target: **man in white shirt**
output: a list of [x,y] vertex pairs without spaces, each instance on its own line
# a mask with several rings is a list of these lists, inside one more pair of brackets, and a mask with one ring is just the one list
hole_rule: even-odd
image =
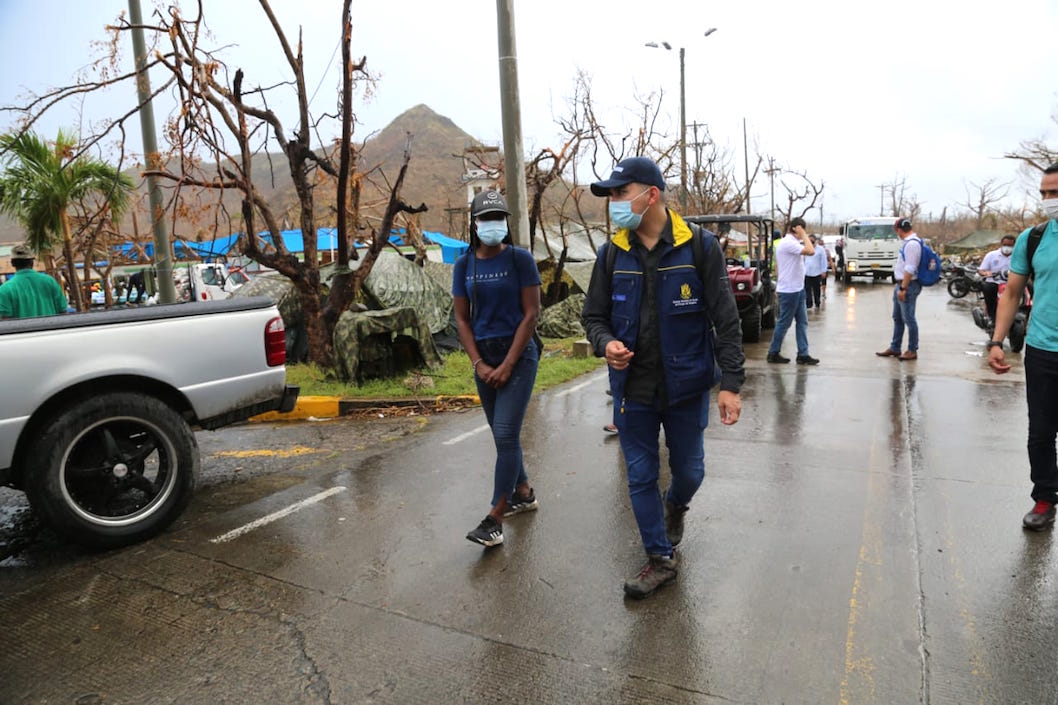
[[[894,230],[903,243],[900,249],[894,269],[896,284],[894,288],[892,317],[894,322],[892,339],[888,348],[875,354],[881,357],[895,357],[902,361],[917,359],[917,352],[919,345],[919,334],[916,316],[916,302],[922,287],[917,278],[918,270],[922,255],[922,240],[913,230],[911,221],[906,218],[898,218],[894,224]],[[901,348],[905,327],[908,333],[908,349],[901,354]]]
[[805,228],[805,220],[799,216],[790,221],[787,232],[775,247],[775,258],[778,270],[776,290],[779,306],[779,314],[767,356],[768,363],[788,363],[790,359],[781,355],[780,351],[783,340],[792,322],[796,321],[795,334],[797,345],[797,364],[816,365],[820,361],[810,356],[807,335],[807,321],[805,287],[805,269],[803,256],[812,256],[816,250]]
[[989,252],[983,259],[979,268],[979,275],[983,277],[982,291],[987,313],[991,321],[995,321],[999,284],[1006,281],[1010,266],[1011,257],[1016,239],[1013,235],[1004,235],[1001,240],[1000,248]]
[[804,256],[805,277],[804,281],[806,292],[806,307],[809,311],[814,307],[818,309],[820,307],[823,279],[828,269],[828,262],[826,250],[821,240],[810,235],[814,248],[813,254]]

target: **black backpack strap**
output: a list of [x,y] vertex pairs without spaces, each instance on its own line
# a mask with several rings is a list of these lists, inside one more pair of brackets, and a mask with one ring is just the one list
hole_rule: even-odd
[[1044,222],[1033,227],[1028,236],[1027,253],[1027,258],[1029,266],[1029,277],[1034,277],[1034,270],[1032,262],[1035,253],[1040,244],[1043,235],[1049,222]]

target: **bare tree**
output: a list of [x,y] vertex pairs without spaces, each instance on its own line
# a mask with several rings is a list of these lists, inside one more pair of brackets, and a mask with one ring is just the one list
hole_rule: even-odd
[[[981,229],[986,223],[992,230],[996,227],[999,220],[998,206],[1006,196],[1010,186],[1009,182],[1005,183],[997,183],[997,179],[992,178],[979,185],[972,182],[965,182],[966,201],[960,204],[968,210],[975,217],[975,229]],[[942,215],[942,223],[945,217]],[[974,191],[969,190],[972,186]]]
[[788,223],[794,217],[804,217],[816,207],[824,192],[825,185],[822,181],[817,185],[806,173],[789,170],[783,173],[779,180],[786,193],[786,206],[777,208],[784,222]]

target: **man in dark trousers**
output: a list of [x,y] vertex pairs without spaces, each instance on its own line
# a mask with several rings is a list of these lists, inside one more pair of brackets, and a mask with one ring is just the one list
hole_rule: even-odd
[[[1040,531],[1054,524],[1058,497],[1058,467],[1056,463],[1056,438],[1058,434],[1058,220],[1058,162],[1045,168],[1040,187],[1043,212],[1048,219],[1038,239],[1031,237],[1033,229],[1025,231],[1016,241],[1011,257],[1007,285],[998,302],[994,332],[989,346],[989,364],[998,375],[1011,370],[1004,357],[1003,345],[1029,279],[1034,278],[1033,303],[1023,357],[1028,415],[1028,435],[1027,446],[1034,508],[1022,518],[1025,529]],[[1034,241],[1035,252],[1028,252]]]
[[[626,596],[641,598],[675,579],[679,568],[674,548],[682,540],[684,515],[704,478],[703,430],[708,422],[710,388],[715,381],[714,359],[722,374],[717,400],[721,423],[736,424],[741,410],[740,388],[744,380],[740,322],[721,251],[712,234],[697,230],[664,204],[665,182],[656,164],[646,157],[632,157],[617,163],[609,179],[591,184],[594,195],[609,198],[609,217],[618,229],[610,242],[600,247],[583,310],[583,323],[596,355],[607,359],[614,406],[614,421],[625,459],[631,502],[648,561],[636,575],[623,583]],[[672,481],[663,499],[659,486],[659,428],[664,426]],[[715,327],[715,346],[710,332]]]

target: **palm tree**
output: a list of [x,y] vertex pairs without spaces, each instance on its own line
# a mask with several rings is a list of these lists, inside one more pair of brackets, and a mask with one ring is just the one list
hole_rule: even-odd
[[0,163],[5,169],[0,178],[0,211],[14,217],[27,230],[27,242],[37,253],[52,253],[60,236],[64,249],[72,301],[78,311],[84,310],[71,243],[71,229],[68,210],[72,205],[95,192],[106,199],[113,221],[118,221],[128,205],[134,186],[130,178],[104,162],[84,155],[74,158],[77,139],[60,130],[53,146],[32,132],[13,133],[0,136]]

